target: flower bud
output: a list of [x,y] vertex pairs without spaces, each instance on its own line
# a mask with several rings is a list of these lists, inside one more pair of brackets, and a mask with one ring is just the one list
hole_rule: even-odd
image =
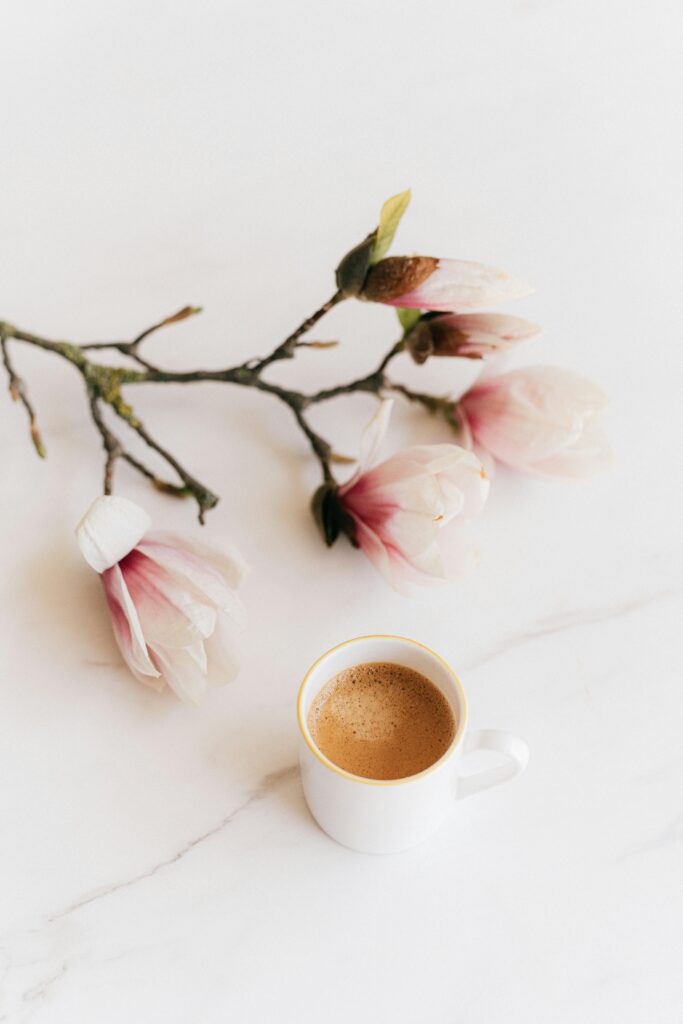
[[479,359],[510,348],[515,344],[531,337],[540,331],[540,327],[521,318],[498,314],[458,314],[428,315],[421,318],[406,338],[406,345],[416,363],[421,364],[431,356],[456,356],[472,359]]
[[379,261],[369,269],[360,296],[370,301],[406,308],[445,312],[472,310],[529,294],[532,289],[502,271],[474,262],[419,256],[407,257],[390,257]]

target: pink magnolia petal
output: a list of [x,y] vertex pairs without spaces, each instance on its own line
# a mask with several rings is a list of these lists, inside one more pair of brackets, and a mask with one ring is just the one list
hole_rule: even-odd
[[172,648],[185,648],[210,635],[215,627],[216,613],[214,608],[193,598],[186,589],[178,585],[172,576],[141,552],[133,551],[121,564],[121,570],[136,608],[144,635],[150,645]]
[[129,668],[138,679],[157,689],[163,689],[163,683],[157,683],[155,678],[160,675],[149,655],[138,615],[119,566],[115,565],[102,573],[102,579],[105,595],[111,614],[115,638],[124,659]]
[[358,483],[344,498],[345,504],[370,524],[378,517],[382,521],[396,509],[401,509],[433,518],[444,514],[441,491],[436,477],[423,472],[413,472],[410,468],[404,477],[397,476],[381,482],[376,479],[366,480],[365,475]]
[[376,533],[361,520],[354,516],[356,529],[355,540],[361,550],[390,585],[395,586],[394,574],[386,547],[380,540]]
[[484,384],[474,393],[468,393],[461,402],[466,412],[474,440],[501,460],[512,465],[522,465],[546,458],[580,435],[583,420],[574,410],[553,403],[540,384],[518,380],[507,392],[496,390],[487,391]]
[[470,310],[529,295],[534,289],[502,271],[474,262],[444,259],[440,259],[435,271],[414,290],[386,301],[390,305],[436,311]]
[[475,442],[488,450],[497,458],[519,468],[529,468],[578,442],[588,418],[602,410],[606,402],[605,396],[597,386],[577,374],[554,367],[530,367],[478,382],[460,401],[460,408],[467,421]]
[[167,536],[162,539],[156,534],[149,534],[138,546],[138,550],[152,560],[170,575],[176,583],[184,587],[199,600],[205,603],[208,601],[231,616],[236,623],[242,627],[246,626],[246,612],[241,600],[228,583],[222,573],[207,561],[177,542],[171,544]]

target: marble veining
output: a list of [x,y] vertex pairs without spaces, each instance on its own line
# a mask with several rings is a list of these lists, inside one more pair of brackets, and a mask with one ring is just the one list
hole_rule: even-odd
[[293,765],[268,774],[249,792],[243,802],[211,828],[186,842],[172,855],[133,877],[100,888],[79,898],[72,903],[48,916],[47,923],[53,923],[71,915],[86,906],[154,876],[159,872],[179,862],[198,846],[220,833],[251,806],[267,797],[277,785],[292,778],[296,774],[297,766]]
[[680,597],[683,592],[683,588],[667,588],[663,590],[634,596],[628,599],[618,599],[603,605],[583,607],[549,616],[533,621],[520,632],[516,632],[502,639],[479,655],[465,662],[467,670],[474,670],[536,639],[551,636],[588,625],[594,625],[622,618],[640,610]]

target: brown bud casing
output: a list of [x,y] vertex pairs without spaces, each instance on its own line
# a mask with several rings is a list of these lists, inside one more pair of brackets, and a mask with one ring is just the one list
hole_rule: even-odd
[[436,269],[438,262],[437,258],[417,256],[415,257],[389,257],[382,260],[370,269],[363,288],[361,297],[369,301],[387,302],[409,293],[419,287]]
[[447,321],[447,317],[427,315],[420,320],[406,338],[406,346],[415,362],[422,365],[430,356],[449,357],[459,356],[474,359],[482,358],[480,354],[465,351],[468,344],[468,335]]

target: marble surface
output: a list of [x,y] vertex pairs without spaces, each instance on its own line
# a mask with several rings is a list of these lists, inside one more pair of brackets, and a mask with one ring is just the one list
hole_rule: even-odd
[[[317,472],[286,410],[268,397],[220,387],[140,389],[135,398],[146,423],[223,496],[206,531],[237,543],[254,568],[244,593],[251,624],[240,640],[243,673],[196,711],[139,687],[121,668],[96,577],[81,563],[71,529],[100,486],[102,458],[74,373],[43,353],[15,349],[17,365],[29,383],[50,457],[40,464],[29,446],[23,410],[2,399],[0,816],[0,1022],[201,1022],[428,1021],[432,1024],[679,1024],[683,1017],[683,762],[680,329],[680,107],[680,5],[618,5],[610,2],[350,3],[341,9],[311,2],[51,4],[10,0],[3,13],[0,317],[53,337],[126,337],[187,302],[204,303],[204,315],[149,342],[150,356],[171,366],[224,365],[268,349],[331,292],[330,272],[342,252],[372,226],[381,199],[411,184],[415,197],[398,248],[491,261],[535,282],[538,293],[513,307],[547,329],[517,360],[565,364],[598,379],[610,395],[615,468],[588,483],[547,484],[500,473],[477,532],[482,564],[466,582],[406,600],[390,592],[365,561],[342,544],[327,553],[311,526],[307,505]],[[441,651],[461,672],[474,724],[505,727],[527,738],[533,758],[522,780],[461,804],[433,842],[388,859],[351,854],[322,835],[305,810],[296,765],[294,698],[303,671],[322,650],[354,634],[384,631],[410,635]],[[345,339],[335,352],[309,352],[271,378],[321,386],[373,365],[396,332],[390,311],[344,306],[320,326],[319,337]],[[320,408],[314,422],[344,450],[353,452],[372,403],[361,396]],[[117,486],[167,526],[197,530],[191,509],[151,492],[123,468]],[[388,443],[442,438],[440,427],[400,408]],[[444,391],[461,385],[456,368],[440,365],[428,380]],[[396,363],[405,380],[422,372]]]

